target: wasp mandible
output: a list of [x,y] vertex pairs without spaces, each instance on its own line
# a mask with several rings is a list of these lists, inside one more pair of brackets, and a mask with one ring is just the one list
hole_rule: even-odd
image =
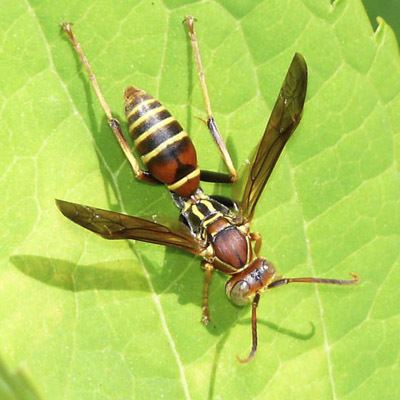
[[163,245],[176,247],[201,257],[204,270],[204,282],[202,306],[202,322],[206,325],[209,321],[208,292],[213,270],[217,270],[231,276],[225,286],[227,296],[236,305],[252,304],[252,348],[246,359],[238,358],[242,362],[247,362],[254,358],[257,348],[257,308],[262,291],[295,282],[349,285],[357,282],[358,277],[352,273],[352,279],[346,280],[309,277],[299,278],[281,278],[277,276],[273,264],[260,255],[262,238],[260,234],[251,231],[250,224],[258,201],[283,148],[300,121],[305,100],[307,87],[307,65],[302,55],[295,53],[255,155],[251,162],[249,176],[245,184],[241,201],[237,203],[224,197],[207,195],[200,187],[200,181],[231,183],[237,181],[237,173],[213,116],[193,18],[189,16],[184,20],[190,39],[207,115],[206,124],[219,150],[229,173],[199,170],[195,148],[188,134],[179,123],[159,101],[141,89],[129,86],[124,93],[125,111],[130,133],[145,170],[141,168],[122,132],[120,122],[112,116],[111,110],[104,97],[88,60],[72,29],[72,23],[63,23],[62,27],[87,72],[94,91],[106,116],[108,123],[129,163],[136,178],[149,183],[166,185],[179,212],[180,227],[174,228],[141,218],[60,200],[56,200],[58,208],[67,218],[107,239],[131,239]]

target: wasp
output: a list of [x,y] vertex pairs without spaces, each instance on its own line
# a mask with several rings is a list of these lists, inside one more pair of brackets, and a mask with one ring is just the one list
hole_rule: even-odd
[[291,283],[308,283],[350,285],[359,281],[354,273],[349,280],[308,277],[298,278],[283,278],[278,276],[272,263],[260,255],[262,240],[260,233],[251,231],[250,224],[254,216],[256,205],[284,147],[300,121],[306,96],[307,84],[307,65],[302,55],[295,53],[257,150],[251,162],[249,172],[240,203],[224,197],[207,195],[200,187],[200,181],[234,183],[238,176],[213,116],[193,18],[189,16],[184,20],[190,40],[207,115],[206,124],[221,154],[229,173],[199,170],[195,148],[188,134],[180,124],[158,100],[141,89],[129,86],[124,93],[125,113],[134,147],[146,169],[142,169],[125,138],[119,121],[113,117],[109,106],[103,96],[90,64],[69,23],[62,24],[62,28],[86,70],[94,91],[106,116],[109,125],[129,163],[136,178],[149,183],[164,184],[170,192],[173,201],[179,210],[180,226],[174,228],[141,218],[56,199],[57,206],[67,218],[106,239],[130,239],[179,248],[202,258],[204,273],[202,308],[202,321],[205,325],[210,321],[208,293],[213,270],[217,270],[230,276],[225,286],[226,295],[235,305],[242,306],[252,302],[252,346],[247,358],[237,358],[244,363],[253,359],[257,350],[257,308],[262,291]]

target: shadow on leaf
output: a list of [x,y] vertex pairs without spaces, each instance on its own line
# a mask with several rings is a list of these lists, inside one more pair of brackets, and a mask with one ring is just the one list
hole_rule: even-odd
[[[258,318],[257,323],[258,321],[258,326],[263,325],[281,334],[292,337],[296,339],[305,341],[311,339],[315,334],[315,325],[311,322],[309,322],[311,328],[310,332],[306,333],[301,333],[285,328],[273,323]],[[251,326],[251,319],[249,318],[238,321],[239,324],[243,325],[247,325]]]
[[[201,320],[202,295],[203,285],[203,272],[200,266],[200,258],[188,255],[178,250],[170,249],[165,252],[164,263],[162,269],[157,269],[152,261],[146,256],[142,254],[141,258],[149,275],[155,291],[159,295],[170,293],[176,294],[177,301],[180,305],[191,304],[195,304],[198,308],[198,318],[196,318],[196,322]],[[209,297],[209,304],[211,317],[211,321],[205,328],[212,334],[218,336],[226,332],[227,329],[234,325],[243,312],[249,312],[248,308],[239,308],[232,305],[226,297],[224,288],[226,279],[222,274],[215,272],[211,283]]]
[[67,261],[37,256],[27,255],[12,256],[10,260],[22,273],[46,284],[75,292],[89,290],[128,290],[149,291],[148,284],[143,276],[132,268],[132,260],[124,260],[118,261],[120,269],[112,268],[116,263],[115,261],[88,265],[78,265]]

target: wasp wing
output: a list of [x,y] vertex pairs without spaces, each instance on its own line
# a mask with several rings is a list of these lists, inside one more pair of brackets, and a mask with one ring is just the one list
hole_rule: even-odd
[[274,107],[257,151],[251,164],[249,177],[248,177],[244,191],[241,204],[242,214],[245,220],[251,220],[257,203],[283,148],[300,121],[306,94],[307,84],[307,65],[302,55],[296,53],[291,63]]
[[200,254],[205,248],[196,239],[187,233],[173,230],[166,226],[144,219],[124,214],[60,200],[56,200],[56,203],[63,215],[79,225],[101,236],[106,239],[132,239],[161,245],[177,247],[194,254]]

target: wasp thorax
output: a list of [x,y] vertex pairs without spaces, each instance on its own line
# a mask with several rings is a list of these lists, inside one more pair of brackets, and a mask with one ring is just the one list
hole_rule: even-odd
[[226,223],[227,227],[220,229],[213,239],[213,242],[215,253],[219,260],[237,269],[245,266],[249,258],[249,243],[245,236],[237,227],[232,225],[224,219],[221,219],[210,226],[210,230],[219,224],[221,225]]
[[275,274],[275,269],[272,264],[266,260],[261,258],[257,258],[243,271],[233,276],[226,284],[225,288],[228,298],[236,305],[242,306],[248,303],[256,293],[266,287],[272,280]]

